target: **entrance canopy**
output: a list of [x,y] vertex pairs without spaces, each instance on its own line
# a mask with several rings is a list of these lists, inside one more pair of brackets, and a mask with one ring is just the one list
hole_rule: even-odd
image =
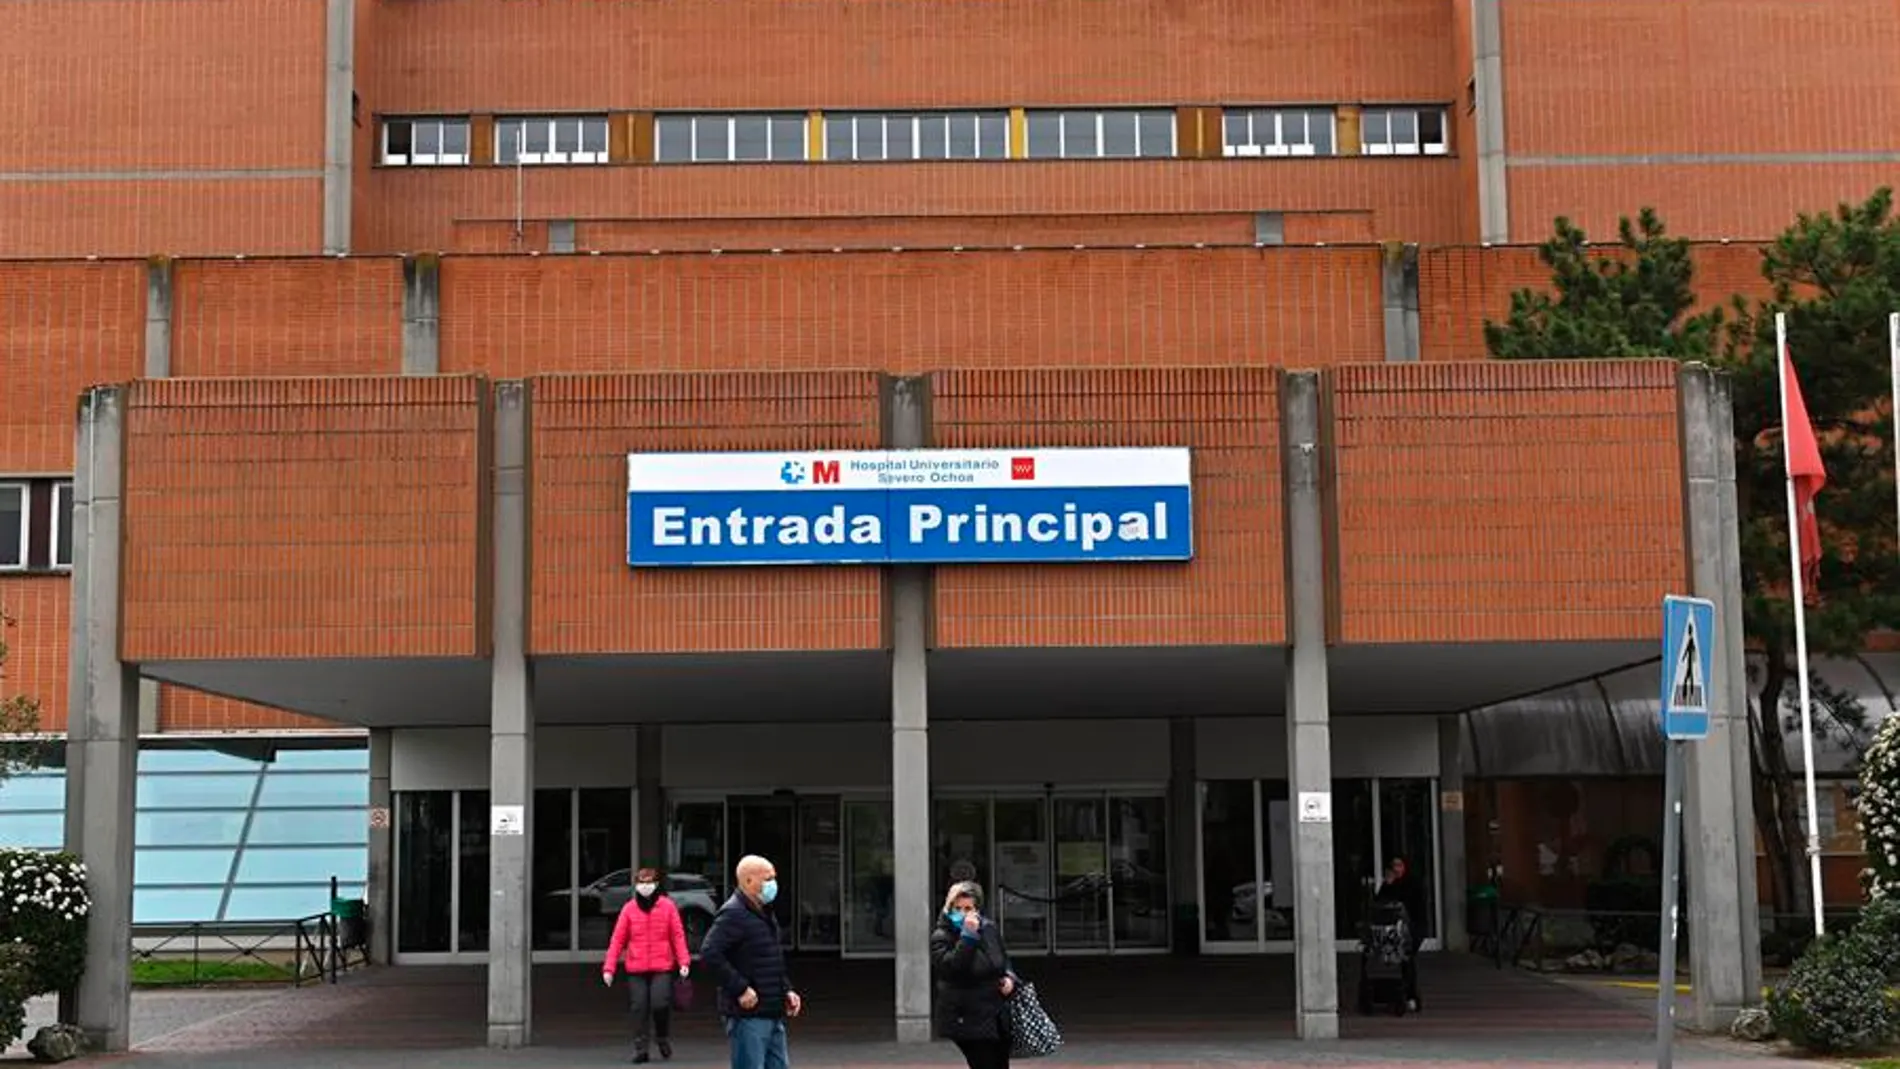
[[[1285,708],[1285,651],[1275,646],[935,650],[927,656],[932,718],[953,719],[1280,716]],[[887,720],[890,715],[890,655],[882,650],[534,658],[532,682],[537,722],[550,725],[811,720]],[[491,666],[484,659],[392,659],[161,661],[139,666],[146,675],[171,683],[365,727],[479,726],[489,723]],[[1624,669],[1654,652],[1646,643],[1493,643],[1342,646],[1329,655],[1331,702],[1335,715],[1451,713],[1486,707]]]

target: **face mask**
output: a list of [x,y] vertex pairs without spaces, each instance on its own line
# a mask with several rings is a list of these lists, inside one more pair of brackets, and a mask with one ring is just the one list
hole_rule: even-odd
[[772,904],[776,898],[778,891],[778,884],[775,878],[763,882],[760,889],[760,899],[763,904]]
[[960,927],[964,924],[965,915],[964,911],[952,909],[946,912],[946,918],[953,927]]
[[650,882],[635,883],[635,890],[637,894],[643,897],[649,897],[653,895],[657,888],[657,884]]

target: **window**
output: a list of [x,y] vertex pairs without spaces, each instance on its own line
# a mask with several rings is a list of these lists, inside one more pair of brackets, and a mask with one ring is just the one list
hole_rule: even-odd
[[807,160],[807,117],[802,114],[752,114],[748,115],[664,115],[656,118],[656,157],[659,162],[771,162]]
[[26,483],[0,483],[0,570],[25,570],[28,562],[28,541],[30,530],[30,491]]
[[1112,111],[1035,111],[1027,114],[1028,156],[1032,158],[1164,158],[1175,156],[1175,116],[1171,110],[1116,110]]
[[570,116],[500,119],[495,126],[495,160],[501,164],[599,164],[608,162],[608,119],[603,116]]
[[1363,152],[1369,155],[1445,155],[1447,150],[1445,111],[1441,108],[1381,107],[1364,109],[1361,118],[1361,136]]
[[69,569],[73,566],[72,540],[73,484],[68,482],[54,484],[49,522],[52,530],[51,547],[51,566],[56,569]]
[[382,162],[391,166],[449,166],[466,165],[469,161],[470,125],[466,118],[407,118],[384,120]]
[[1335,118],[1332,109],[1298,109],[1229,109],[1224,114],[1224,155],[1229,157],[1290,156],[1331,156],[1335,150]]
[[1008,159],[1008,115],[1003,112],[856,114],[825,115],[825,159],[835,161],[945,160]]

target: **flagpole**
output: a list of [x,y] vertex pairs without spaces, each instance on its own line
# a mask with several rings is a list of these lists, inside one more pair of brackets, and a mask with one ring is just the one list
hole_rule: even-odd
[[[1787,385],[1791,363],[1787,343],[1785,313],[1776,313],[1777,364],[1781,417],[1795,631],[1798,689],[1807,804],[1807,856],[1809,861],[1814,927],[1817,936],[1825,933],[1824,907],[1809,675],[1805,620],[1805,584],[1800,551],[1800,523],[1788,441],[1788,396]],[[1775,740],[1781,740],[1777,708],[1761,710]]]
[[1890,314],[1889,324],[1890,338],[1890,378],[1892,393],[1892,416],[1894,423],[1894,435],[1890,443],[1895,451],[1896,501],[1897,517],[1900,517],[1900,311]]

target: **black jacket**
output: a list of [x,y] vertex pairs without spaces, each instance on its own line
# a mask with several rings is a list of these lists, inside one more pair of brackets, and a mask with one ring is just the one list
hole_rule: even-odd
[[985,917],[976,939],[966,938],[960,928],[952,926],[947,917],[940,916],[931,938],[931,958],[936,985],[938,1026],[941,1037],[952,1040],[992,1040],[1006,1037],[1005,1001],[999,986],[1003,977],[1011,974],[1008,954],[998,924]]
[[[709,972],[719,986],[717,1005],[721,1017],[783,1018],[786,1010],[786,996],[791,989],[777,918],[769,908],[755,905],[741,893],[735,893],[720,908],[700,948],[700,968]],[[740,1008],[738,1000],[749,986],[758,996],[758,1004],[751,1010]]]

